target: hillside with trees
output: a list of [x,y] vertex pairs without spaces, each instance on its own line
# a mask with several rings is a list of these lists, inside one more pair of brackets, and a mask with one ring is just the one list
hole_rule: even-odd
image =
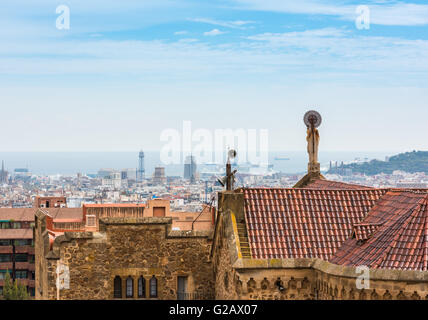
[[409,173],[422,172],[428,175],[428,151],[414,151],[396,155],[389,158],[388,161],[372,160],[368,162],[346,164],[337,168],[332,168],[327,172],[333,174],[342,172],[346,169],[351,169],[353,173],[360,173],[368,175],[373,175],[382,173],[389,174],[396,170],[404,171]]

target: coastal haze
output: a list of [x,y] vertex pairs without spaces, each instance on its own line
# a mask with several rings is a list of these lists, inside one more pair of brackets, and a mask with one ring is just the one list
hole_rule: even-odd
[[[117,169],[134,168],[138,168],[138,152],[132,152],[127,152],[0,152],[0,159],[4,160],[6,170],[11,172],[17,168],[28,168],[31,173],[38,175],[76,175],[77,173],[88,174],[96,174],[100,169],[107,168]],[[307,169],[307,153],[304,151],[278,151],[269,153],[269,164],[273,164],[273,170],[277,172],[301,174]],[[397,154],[397,152],[341,152],[323,151],[320,155],[320,161],[323,168],[328,169],[330,161],[342,163],[342,161],[346,163],[358,159],[361,161],[368,161],[374,159],[385,160],[385,157]],[[169,176],[182,176],[184,161],[180,164],[168,165],[163,165],[160,159],[160,153],[157,151],[145,151],[145,170],[147,175],[153,175],[155,166],[165,166],[165,173]],[[197,163],[198,167],[204,163]],[[275,159],[280,157],[282,160]]]

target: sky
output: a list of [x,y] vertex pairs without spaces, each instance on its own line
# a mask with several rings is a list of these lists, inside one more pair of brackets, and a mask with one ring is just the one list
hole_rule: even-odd
[[[428,150],[428,2],[413,0],[406,1],[248,0],[135,0],[83,0],[57,1],[1,0],[0,8],[0,151],[112,151],[161,150],[163,143],[159,137],[168,129],[182,131],[184,121],[191,121],[192,129],[245,129],[268,130],[269,150],[306,150],[305,129],[302,119],[306,110],[317,109],[322,115],[320,150],[333,151],[395,151]],[[70,29],[57,29],[57,19],[63,14],[55,12],[59,5],[68,6],[70,13]],[[361,4],[369,9],[370,23],[358,28]]]

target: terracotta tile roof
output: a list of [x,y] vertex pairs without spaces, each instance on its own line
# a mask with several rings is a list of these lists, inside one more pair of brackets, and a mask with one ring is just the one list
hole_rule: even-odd
[[383,223],[361,223],[353,226],[353,237],[360,241],[364,241],[371,237],[372,235]]
[[321,179],[317,179],[305,186],[305,188],[313,189],[328,190],[352,190],[373,189],[375,188],[355,184],[351,184],[343,182],[335,181]]
[[28,221],[32,222],[35,221],[35,214],[37,210],[37,208],[0,208],[0,220],[5,220],[24,221]]
[[33,230],[31,229],[1,229],[0,235],[0,239],[32,239],[33,237]]
[[[38,208],[0,208],[0,220],[28,221],[33,222],[35,221],[35,214]],[[82,208],[44,208],[41,210],[47,211],[53,217],[55,221],[73,221],[82,220],[83,214]]]
[[362,236],[354,233],[352,238],[348,239],[330,260],[333,263],[353,266],[364,265],[373,268],[379,268],[427,271],[428,255],[428,192],[419,191],[391,190],[379,201],[364,220],[363,224],[376,226],[369,236]]
[[328,260],[351,235],[353,225],[360,223],[374,205],[387,191],[386,189],[342,190],[290,189],[267,189],[258,188],[254,189],[240,189],[244,194],[245,217],[248,236],[248,240],[253,258],[303,258],[316,257]]
[[133,207],[131,208],[139,207],[143,207],[147,206],[144,204],[126,203],[105,203],[103,204],[83,204],[83,207],[90,208],[105,208],[110,207],[108,208],[123,207]]
[[47,210],[55,222],[67,222],[82,221],[83,217],[83,209],[81,208],[51,208],[47,209],[45,208],[42,210]]

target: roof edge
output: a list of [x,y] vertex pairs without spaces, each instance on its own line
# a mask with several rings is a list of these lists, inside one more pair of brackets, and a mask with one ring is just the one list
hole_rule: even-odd
[[[302,258],[298,259],[239,259],[234,263],[233,267],[238,270],[257,269],[314,269],[330,275],[349,278],[356,278],[361,275],[361,271],[357,272],[357,268],[343,265],[337,265],[327,261],[317,258]],[[407,270],[387,269],[369,269],[370,275],[370,280],[395,281],[422,282],[428,282],[428,271]]]

